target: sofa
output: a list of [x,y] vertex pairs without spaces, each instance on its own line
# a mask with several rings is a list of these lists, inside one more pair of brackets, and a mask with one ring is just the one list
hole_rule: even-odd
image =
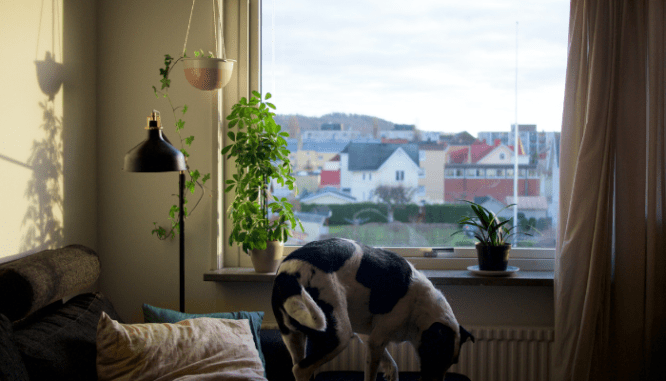
[[[99,258],[92,249],[79,245],[71,245],[54,250],[47,250],[7,263],[0,265],[0,347],[0,381],[53,380],[98,380],[99,346],[99,330],[103,319],[113,322],[114,327],[136,328],[155,325],[125,325],[109,300],[102,293],[93,291],[100,272]],[[293,381],[291,359],[278,331],[270,329],[255,329],[250,346],[260,351],[259,357],[264,357],[259,365],[262,374],[255,374],[250,379],[261,379],[265,376],[270,381]],[[342,372],[323,372],[317,375],[316,381],[363,380],[362,372]],[[400,379],[404,381],[418,380],[418,373],[400,373]],[[468,379],[462,375],[448,374],[446,381],[462,381]],[[196,377],[193,379],[227,379],[222,377]],[[154,316],[147,317],[144,304],[144,315],[147,321],[154,320]],[[263,312],[249,313],[263,317]]]

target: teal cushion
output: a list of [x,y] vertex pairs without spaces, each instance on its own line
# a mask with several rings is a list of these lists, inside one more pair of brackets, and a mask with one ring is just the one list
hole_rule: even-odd
[[248,312],[244,311],[234,312],[217,313],[199,314],[184,313],[177,311],[155,307],[144,303],[142,307],[145,323],[176,323],[183,320],[205,317],[212,318],[235,319],[233,320],[245,319],[249,320],[249,324],[252,332],[254,342],[263,366],[266,367],[265,360],[261,347],[259,330],[260,331],[264,315],[263,311]]

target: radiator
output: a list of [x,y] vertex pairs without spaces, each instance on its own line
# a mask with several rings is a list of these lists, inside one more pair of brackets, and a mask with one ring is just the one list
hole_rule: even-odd
[[[474,381],[549,381],[551,368],[551,353],[554,336],[552,328],[507,327],[474,327],[468,330],[475,336],[475,343],[467,342],[464,346],[459,358],[459,362],[451,367],[450,371],[464,374]],[[334,359],[320,367],[319,371],[334,370],[353,370],[362,371],[365,360],[365,347],[355,338],[347,348]],[[400,344],[389,344],[388,349],[397,364],[400,371],[419,371],[418,357],[409,342]]]

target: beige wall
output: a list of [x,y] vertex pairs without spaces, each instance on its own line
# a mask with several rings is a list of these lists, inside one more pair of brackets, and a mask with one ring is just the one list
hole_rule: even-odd
[[[186,1],[130,0],[106,1],[64,0],[64,62],[68,65],[67,79],[61,92],[63,107],[63,243],[85,243],[100,253],[102,268],[100,288],[112,301],[127,322],[141,322],[141,303],[178,309],[178,240],[161,242],[149,234],[154,221],[166,224],[168,208],[176,201],[178,174],[125,173],[122,169],[124,154],[145,138],[145,119],[154,107],[162,112],[168,135],[173,141],[176,135],[167,128],[172,123],[165,100],[154,98],[151,87],[157,84],[164,53],[176,55],[181,52],[191,4]],[[207,312],[231,310],[265,310],[269,321],[274,320],[270,311],[270,284],[203,282],[203,273],[214,267],[216,262],[215,198],[206,197],[186,224],[186,295],[188,312]],[[521,325],[552,326],[552,289],[547,287],[491,287],[458,286],[442,288],[461,322],[468,325]],[[5,71],[1,70],[3,87],[0,102],[4,122],[1,154],[23,163],[29,158],[32,141],[41,139],[42,114],[36,103],[44,99],[34,81],[10,86]],[[212,171],[216,164],[215,100],[210,95],[189,87],[182,75],[174,71],[172,91],[175,104],[188,103],[190,110],[185,118],[187,132],[196,136],[190,164],[202,171]],[[0,13],[23,11],[5,19],[0,37],[3,51],[9,52],[30,79],[34,74],[35,25],[37,2],[11,1],[0,4]],[[210,8],[197,2],[187,47],[213,50]],[[0,158],[4,177],[11,180],[13,194],[7,195],[19,203],[31,175],[18,164]],[[6,222],[19,227],[25,213],[20,210],[11,213]],[[9,208],[3,192],[3,206]]]
[[[3,178],[0,194],[3,218],[0,224],[0,258],[73,243],[81,243],[93,247],[97,247],[96,158],[96,47],[95,2],[82,0],[64,0],[54,9],[51,2],[46,2],[40,20],[41,0],[3,1],[0,5],[3,22],[0,28],[0,47],[5,54],[0,62],[0,114],[3,118],[0,145],[0,168]],[[35,60],[44,60],[47,51],[55,56],[56,61],[63,64],[63,85],[52,100],[41,91],[37,80]]]
[[[97,122],[99,145],[98,161],[99,185],[99,251],[103,268],[100,287],[111,299],[122,316],[129,321],[139,321],[141,303],[147,303],[168,308],[178,309],[178,240],[161,241],[151,235],[154,221],[166,226],[170,206],[177,203],[178,173],[130,173],[122,171],[124,154],[146,138],[146,118],[154,108],[161,111],[165,134],[178,147],[173,117],[167,100],[154,97],[152,85],[159,86],[159,70],[167,53],[176,57],[181,54],[192,2],[183,1],[124,1],[100,1],[98,14],[98,115]],[[213,198],[205,197],[191,216],[186,221],[185,234],[187,310],[191,312],[215,308],[216,297],[215,284],[202,282],[202,273],[210,269],[215,246],[211,225],[213,209]],[[195,135],[189,165],[203,173],[211,173],[217,144],[213,128],[214,93],[198,91],[188,84],[184,78],[182,63],[178,63],[172,73],[171,96],[175,106],[187,104],[189,109],[185,117],[184,136]],[[188,50],[200,49],[215,51],[210,3],[195,6],[188,42]]]

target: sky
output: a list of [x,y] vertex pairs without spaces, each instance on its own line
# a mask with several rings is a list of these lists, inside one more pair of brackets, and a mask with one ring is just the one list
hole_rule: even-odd
[[[470,0],[464,1],[434,0],[264,0],[262,15],[262,90],[272,93],[278,114],[298,114],[317,117],[332,112],[371,115],[399,124],[415,124],[419,130],[447,132],[467,131],[475,135],[481,131],[508,131],[513,123],[536,124],[538,131],[560,131],[566,69],[569,0]],[[516,103],[516,82],[519,94]]]

